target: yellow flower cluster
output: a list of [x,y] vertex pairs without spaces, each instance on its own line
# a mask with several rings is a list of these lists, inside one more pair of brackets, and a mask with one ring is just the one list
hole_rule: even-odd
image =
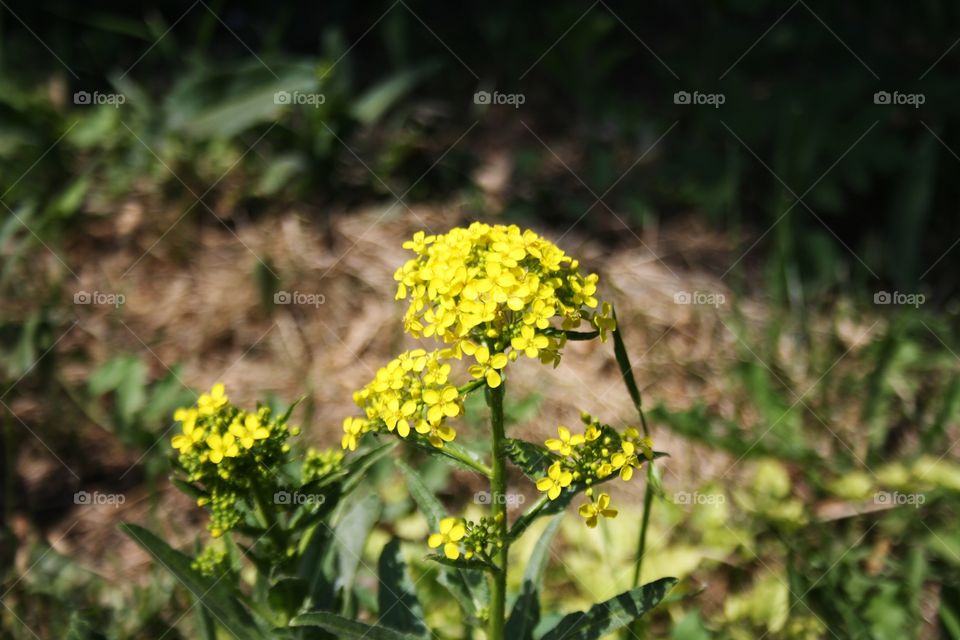
[[462,414],[462,399],[457,388],[448,383],[451,366],[442,361],[440,351],[427,352],[421,348],[402,354],[379,370],[372,381],[353,395],[354,402],[365,412],[365,418],[349,417],[343,423],[344,434],[340,443],[344,449],[356,450],[360,436],[369,431],[383,431],[394,432],[402,438],[408,438],[413,430],[427,439],[434,446],[440,448],[455,438],[456,432],[445,421]]
[[210,391],[199,396],[195,406],[176,409],[174,419],[180,423],[180,433],[173,436],[171,443],[177,454],[176,462],[185,473],[188,481],[199,485],[204,494],[198,501],[199,506],[208,506],[211,513],[209,528],[214,537],[218,537],[238,523],[241,518],[236,502],[249,493],[250,486],[272,474],[272,469],[284,462],[289,446],[286,441],[290,435],[297,435],[300,429],[288,428],[284,418],[275,419],[268,407],[259,407],[256,412],[249,412],[231,405],[223,384],[217,383]]
[[200,462],[210,462],[217,466],[226,458],[236,458],[242,451],[251,449],[257,442],[270,437],[270,429],[262,423],[262,411],[257,414],[248,413],[242,410],[229,411],[229,420],[223,420],[221,414],[223,410],[229,408],[229,400],[222,382],[214,385],[210,392],[199,396],[196,407],[176,409],[174,419],[181,423],[181,433],[174,436],[170,442],[181,456],[196,455]]
[[529,230],[522,231],[515,225],[489,225],[477,222],[466,228],[455,228],[443,235],[428,236],[420,232],[402,246],[418,254],[395,273],[398,283],[397,300],[410,300],[404,321],[406,330],[416,337],[433,337],[452,345],[457,357],[460,350],[476,358],[475,377],[489,377],[488,381],[499,384],[499,371],[508,361],[496,357],[512,347],[511,359],[515,359],[520,352],[548,363],[557,364],[565,338],[551,325],[552,318],[559,318],[562,330],[576,330],[584,320],[593,325],[604,337],[613,326],[610,305],[600,303],[596,297],[598,275],[581,275],[579,263],[552,243]]
[[[618,470],[621,480],[628,481],[632,478],[634,470],[640,468],[644,461],[653,459],[652,442],[647,438],[641,438],[638,430],[632,426],[619,433],[608,425],[602,425],[587,413],[581,415],[586,427],[584,434],[574,434],[565,426],[558,426],[558,437],[547,439],[544,444],[549,450],[557,455],[546,470],[546,474],[536,482],[537,490],[546,493],[549,500],[556,500],[567,489],[572,486],[577,490],[585,489],[586,495],[593,498],[593,483],[605,480]],[[588,526],[595,527],[599,516],[613,518],[618,512],[610,507],[610,498],[608,494],[600,494],[596,502],[591,501],[582,505],[580,511]]]

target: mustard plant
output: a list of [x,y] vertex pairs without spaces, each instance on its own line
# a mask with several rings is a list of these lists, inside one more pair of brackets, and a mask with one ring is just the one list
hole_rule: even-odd
[[[264,405],[251,412],[234,406],[220,384],[174,415],[181,428],[172,441],[178,485],[209,511],[210,543],[198,547],[193,557],[177,552],[147,530],[127,524],[126,531],[183,581],[209,615],[204,628],[224,627],[238,637],[347,638],[382,640],[448,637],[447,631],[429,630],[396,537],[386,545],[378,563],[380,586],[375,617],[356,602],[349,585],[378,512],[360,509],[350,495],[373,464],[394,450],[442,457],[480,476],[488,484],[488,512],[475,520],[447,512],[414,467],[395,459],[432,531],[419,543],[470,628],[485,627],[488,640],[596,639],[633,624],[660,601],[676,581],[669,577],[638,587],[655,478],[653,446],[612,306],[598,297],[598,275],[584,272],[579,262],[536,233],[513,226],[476,223],[437,236],[419,232],[402,246],[414,255],[396,271],[396,299],[405,303],[404,331],[435,344],[398,354],[352,395],[358,411],[342,420],[341,451],[309,451],[295,457],[289,442],[300,430],[287,425],[291,410],[279,415]],[[564,511],[573,503],[585,527],[593,528],[620,515],[606,483],[630,481],[646,468],[647,486],[633,588],[584,612],[568,613],[552,625],[540,624],[540,589],[550,543]],[[540,443],[507,436],[504,399],[515,364],[520,358],[557,368],[570,340],[609,340],[612,335],[616,360],[639,413],[640,425],[617,428],[584,411],[579,428],[557,425],[556,435]],[[523,588],[507,611],[510,548],[538,519],[553,516],[525,569]],[[456,428],[469,394],[483,393],[491,419],[485,443],[465,442]],[[507,474],[512,465],[527,478],[540,497],[518,517],[508,517]],[[257,569],[250,589],[244,589],[240,574],[243,556]],[[283,496],[312,495],[316,500],[276,499]]]

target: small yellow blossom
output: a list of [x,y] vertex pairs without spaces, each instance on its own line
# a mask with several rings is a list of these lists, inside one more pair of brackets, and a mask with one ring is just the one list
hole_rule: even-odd
[[343,422],[343,428],[344,434],[341,440],[341,448],[353,451],[357,448],[359,440],[365,429],[366,424],[363,419],[355,417],[346,417]]
[[485,379],[489,388],[498,388],[502,382],[502,376],[500,372],[508,363],[508,356],[502,352],[491,355],[488,347],[484,346],[477,347],[469,342],[463,344],[462,351],[468,355],[473,355],[477,363],[469,368],[469,373],[476,379]]
[[197,425],[198,414],[196,409],[181,408],[176,410],[174,414],[174,419],[182,423],[182,433],[174,436],[171,442],[172,446],[183,454],[191,450],[193,446],[202,441],[205,434],[205,430]]
[[632,477],[634,468],[639,468],[642,463],[638,460],[637,453],[637,446],[632,442],[624,440],[621,444],[622,451],[616,453],[611,456],[611,462],[614,468],[620,468],[620,476],[622,480],[629,481]]
[[458,397],[458,393],[456,388],[452,386],[448,386],[440,390],[430,389],[424,392],[422,397],[424,402],[427,406],[427,421],[433,424],[437,424],[445,417],[454,417],[458,415],[460,411],[460,407],[457,401]]
[[431,548],[437,548],[443,545],[443,551],[445,556],[449,559],[456,560],[460,555],[459,541],[462,540],[466,533],[465,525],[458,518],[448,517],[442,519],[439,524],[439,533],[431,534],[428,539],[428,546]]
[[579,509],[579,514],[585,519],[585,523],[588,527],[593,528],[597,527],[599,517],[614,518],[618,515],[618,511],[614,509],[609,509],[610,501],[610,495],[603,493],[599,495],[596,503],[590,502],[582,504]]
[[216,383],[212,388],[209,394],[202,394],[197,401],[199,416],[210,416],[215,414],[230,401],[225,392],[225,386],[221,383]]
[[520,328],[520,334],[511,339],[511,345],[515,350],[524,352],[527,357],[532,358],[537,358],[541,349],[546,349],[551,344],[547,336],[536,334],[533,326],[525,325]]
[[546,492],[551,500],[555,500],[559,496],[563,489],[569,486],[573,479],[573,474],[569,471],[562,469],[561,464],[558,460],[550,466],[546,477],[537,480],[536,486],[539,491]]
[[572,452],[572,448],[585,442],[585,437],[582,435],[572,435],[567,427],[559,425],[558,429],[559,439],[552,438],[545,441],[545,444],[548,449],[559,452],[563,456],[570,456]]
[[228,432],[223,434],[211,434],[206,439],[206,443],[210,449],[208,455],[211,462],[218,465],[225,457],[236,457],[239,453],[239,448],[234,435]]

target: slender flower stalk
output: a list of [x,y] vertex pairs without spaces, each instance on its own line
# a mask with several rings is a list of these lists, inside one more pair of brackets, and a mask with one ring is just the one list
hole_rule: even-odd
[[505,386],[502,381],[496,388],[487,388],[487,400],[491,416],[492,438],[492,466],[493,472],[491,480],[491,510],[494,521],[498,527],[499,543],[495,558],[497,566],[492,581],[489,629],[488,637],[492,640],[504,640],[504,628],[509,545],[507,513],[506,486],[506,473],[507,457],[505,449],[505,437],[503,402]]

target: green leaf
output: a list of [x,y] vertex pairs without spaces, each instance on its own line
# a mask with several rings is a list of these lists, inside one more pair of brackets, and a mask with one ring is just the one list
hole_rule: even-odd
[[564,616],[557,625],[543,636],[540,640],[595,640],[623,628],[655,607],[663,598],[667,592],[678,581],[674,578],[663,578],[656,581],[620,594],[602,603],[594,605],[586,612],[576,612]]
[[487,562],[475,557],[468,559],[461,556],[456,559],[452,559],[440,554],[428,554],[426,558],[443,565],[464,570],[472,570],[476,571],[491,570],[495,570],[495,567]]
[[549,549],[552,540],[558,530],[563,518],[562,514],[557,516],[549,523],[535,546],[525,569],[521,592],[514,605],[506,625],[506,636],[512,639],[523,640],[533,640],[533,631],[540,619],[540,612],[539,593],[545,567],[549,559]]
[[335,634],[337,638],[343,639],[368,640],[423,640],[423,636],[409,634],[378,626],[373,626],[347,619],[332,613],[322,612],[312,612],[297,616],[290,622],[291,626],[315,626]]
[[377,121],[405,95],[410,91],[425,77],[434,71],[439,66],[432,63],[390,75],[387,79],[374,86],[363,95],[358,97],[351,111],[351,115],[358,121],[365,125],[372,125]]
[[149,553],[161,565],[178,579],[187,589],[213,616],[217,622],[238,640],[256,640],[265,636],[251,615],[230,590],[227,584],[201,574],[191,567],[191,558],[172,548],[151,532],[137,525],[124,523],[120,525],[121,530]]
[[378,623],[399,631],[421,634],[425,634],[427,629],[423,621],[424,614],[414,588],[414,584],[409,575],[399,539],[394,537],[385,546],[380,556],[378,564],[379,587],[378,592],[378,606],[379,616]]
[[432,531],[439,531],[439,523],[446,515],[446,510],[430,489],[425,484],[420,474],[400,459],[396,464],[407,479],[409,492],[425,516]]
[[505,442],[505,450],[511,462],[523,471],[523,473],[533,480],[542,478],[550,464],[559,459],[544,447],[524,440],[509,438]]
[[366,541],[373,526],[379,517],[381,508],[379,499],[374,495],[370,495],[365,498],[354,502],[335,528],[335,542],[338,558],[338,571],[337,586],[343,594],[343,611],[347,612],[352,604],[352,592],[356,576],[361,562]]

